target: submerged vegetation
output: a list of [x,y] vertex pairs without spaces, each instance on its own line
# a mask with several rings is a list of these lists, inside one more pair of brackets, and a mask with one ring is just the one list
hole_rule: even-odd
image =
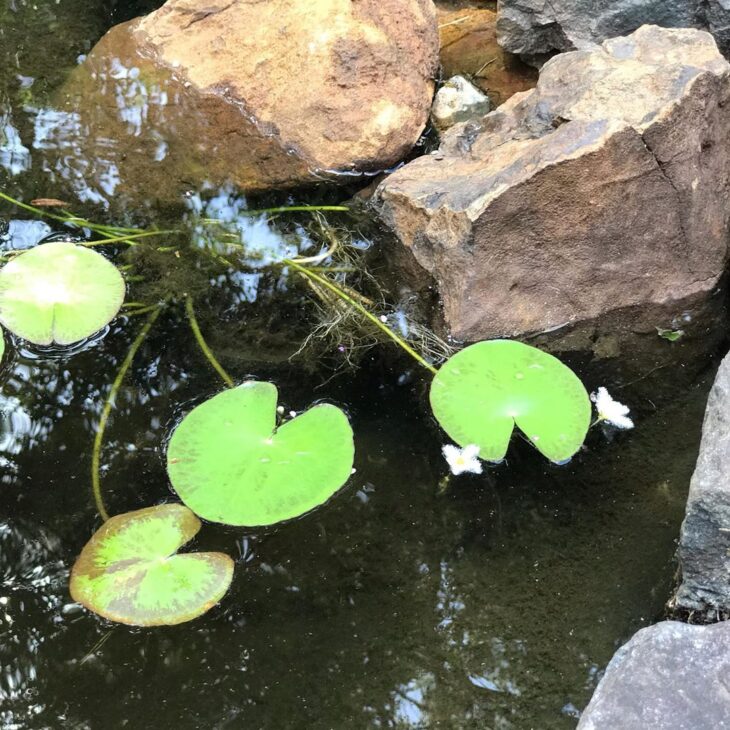
[[[232,580],[233,562],[222,553],[177,553],[201,528],[197,517],[234,526],[264,526],[295,518],[324,503],[348,481],[354,462],[354,436],[346,413],[333,404],[319,403],[300,414],[283,415],[275,384],[250,379],[238,386],[211,349],[196,315],[195,299],[203,296],[214,272],[244,270],[290,272],[304,284],[325,316],[304,342],[337,334],[339,350],[349,362],[354,350],[378,341],[392,342],[433,377],[429,400],[436,420],[460,448],[447,444],[443,451],[454,474],[483,471],[480,460],[499,463],[505,457],[515,425],[550,462],[565,463],[581,448],[591,421],[591,399],[577,376],[556,358],[524,343],[503,340],[478,343],[455,353],[434,334],[410,321],[404,311],[390,309],[362,263],[358,248],[344,243],[322,214],[350,212],[347,206],[292,206],[243,211],[223,219],[197,213],[181,229],[147,230],[100,225],[65,211],[53,212],[17,201],[0,192],[0,198],[38,216],[50,218],[74,235],[58,241],[58,234],[25,252],[5,251],[6,264],[0,271],[0,322],[16,336],[39,345],[71,345],[103,329],[122,308],[127,316],[145,318],[111,385],[96,430],[92,454],[92,492],[103,524],[82,551],[72,573],[71,590],[76,600],[108,619],[141,626],[179,623],[199,616],[223,596]],[[167,448],[167,470],[171,484],[186,506],[168,504],[110,517],[102,495],[100,465],[105,432],[116,397],[139,348],[164,310],[181,305],[194,340],[226,388],[190,411],[174,429]],[[303,256],[293,244],[287,251],[249,245],[240,216],[268,216],[303,212],[310,214],[323,246],[319,253]],[[370,297],[349,282],[354,274],[374,291]],[[202,273],[193,285],[183,274],[190,266]],[[125,281],[134,287],[135,299],[124,304]],[[109,246],[115,263],[91,248]],[[611,421],[604,413],[597,420]]]

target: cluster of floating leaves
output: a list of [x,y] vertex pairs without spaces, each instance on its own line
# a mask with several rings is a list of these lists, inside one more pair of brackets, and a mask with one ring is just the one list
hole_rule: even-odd
[[[349,479],[354,461],[354,436],[346,413],[332,404],[318,404],[282,423],[277,413],[277,387],[267,382],[249,381],[219,393],[190,411],[173,431],[167,451],[167,475],[183,503],[151,507],[109,518],[87,543],[73,568],[70,588],[74,599],[99,615],[118,622],[140,626],[175,624],[198,617],[225,596],[233,576],[233,560],[222,553],[177,552],[201,530],[199,517],[212,522],[248,527],[271,525],[303,515],[328,501]],[[434,374],[429,396],[433,413],[447,435],[475,459],[498,462],[505,457],[515,427],[549,460],[559,463],[571,458],[581,447],[589,427],[592,407],[587,391],[574,373],[555,357],[520,342],[501,340],[476,343],[454,355],[438,370],[425,363]],[[122,308],[126,285],[117,268],[101,254],[72,242],[58,241],[41,244],[11,259],[0,271],[0,323],[16,336],[39,345],[68,345],[86,338],[106,326]],[[465,463],[464,470],[478,471]]]

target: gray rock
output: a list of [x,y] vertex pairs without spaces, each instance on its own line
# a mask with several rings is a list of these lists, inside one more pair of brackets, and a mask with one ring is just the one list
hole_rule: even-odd
[[[413,261],[404,270],[425,272],[434,279],[447,327],[455,338],[472,341],[499,336],[519,336],[596,318],[625,307],[639,307],[651,319],[650,305],[668,306],[688,297],[709,294],[715,287],[725,267],[729,226],[727,199],[730,191],[730,118],[723,108],[730,99],[730,65],[721,57],[711,36],[705,32],[645,26],[628,37],[609,40],[592,50],[561,54],[544,65],[536,90],[519,94],[481,120],[457,125],[444,134],[439,152],[413,161],[386,178],[376,193],[375,203]],[[654,320],[639,325],[653,330]]]
[[458,123],[475,117],[482,116],[490,111],[490,102],[488,97],[462,76],[454,76],[446,82],[437,92],[433,103],[431,114],[434,124],[439,130],[444,131]]
[[682,527],[679,551],[682,574],[682,582],[674,601],[675,608],[697,613],[708,618],[730,615],[730,354],[722,361],[709,397],[704,420],[700,453],[690,487],[685,519]]
[[689,27],[709,30],[716,38],[723,52],[730,52],[730,4],[725,0],[499,0],[497,34],[500,44],[508,51],[530,57],[561,51],[586,48],[609,38],[628,34],[646,23],[675,28]]
[[730,728],[730,624],[724,623],[711,626],[695,626],[668,621],[639,631],[612,659],[578,726],[578,730],[725,730]]

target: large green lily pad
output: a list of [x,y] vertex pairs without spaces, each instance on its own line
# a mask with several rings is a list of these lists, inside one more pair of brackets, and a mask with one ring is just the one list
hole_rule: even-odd
[[121,308],[125,293],[125,283],[117,268],[97,252],[70,242],[49,242],[28,250],[10,261],[0,271],[0,322],[13,333],[31,342],[41,345],[59,344],[68,345],[90,336],[108,324]]
[[233,575],[233,560],[225,554],[211,552],[176,554],[177,550],[195,536],[202,524],[189,509],[179,504],[165,504],[112,517],[94,535],[83,549],[71,572],[70,590],[73,599],[100,615],[113,621],[136,626],[152,626],[177,624],[196,618],[218,603],[229,588]]
[[211,521],[241,526],[270,525],[305,513],[329,499],[347,480],[351,473],[354,456],[353,432],[343,410],[328,404],[319,404],[276,428],[277,388],[271,383],[250,381],[217,395],[193,409],[177,427],[170,441],[167,454],[167,469],[173,486],[185,504],[202,517]]
[[432,410],[437,420],[451,438],[462,447],[472,444],[480,446],[479,457],[491,462],[504,459],[515,424],[541,453],[554,462],[562,462],[573,456],[583,443],[590,424],[591,405],[588,393],[576,375],[555,357],[523,343],[503,339],[474,344],[457,353],[442,366],[434,378],[430,392]]

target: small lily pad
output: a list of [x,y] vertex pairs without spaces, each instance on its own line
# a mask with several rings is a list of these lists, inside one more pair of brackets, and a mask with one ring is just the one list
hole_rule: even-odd
[[250,381],[217,395],[193,409],[176,428],[168,447],[167,468],[173,487],[186,505],[203,518],[216,522],[240,526],[269,525],[301,515],[326,501],[346,482],[351,473],[354,456],[353,432],[343,410],[329,404],[319,404],[276,428],[277,388],[271,383]]
[[234,565],[230,557],[218,552],[176,554],[177,550],[196,535],[202,524],[189,509],[180,504],[165,504],[112,517],[94,535],[83,549],[71,572],[70,591],[73,599],[103,617],[121,623],[138,626],[174,625],[196,618],[218,603],[230,586]]
[[501,461],[506,454],[515,424],[539,451],[553,462],[562,462],[573,456],[583,443],[590,424],[591,403],[584,386],[575,374],[555,357],[523,343],[504,340],[493,340],[471,345],[450,358],[435,375],[430,392],[432,410],[437,420],[451,438],[462,447],[472,444],[480,446],[480,458],[490,461]]
[[41,244],[19,255],[0,269],[0,322],[13,333],[35,344],[44,345],[52,344],[67,345],[84,339],[104,327],[117,314],[124,300],[125,284],[121,275],[114,265],[97,252],[70,242],[63,241]]
[[676,342],[684,336],[684,331],[680,329],[678,330],[667,329],[656,327],[657,332],[658,336],[670,342]]

